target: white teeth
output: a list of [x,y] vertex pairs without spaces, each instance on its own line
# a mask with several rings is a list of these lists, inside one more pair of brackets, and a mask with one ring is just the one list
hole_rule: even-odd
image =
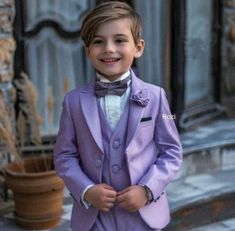
[[119,60],[119,58],[104,58],[106,59],[102,59],[102,61],[107,62],[115,62]]

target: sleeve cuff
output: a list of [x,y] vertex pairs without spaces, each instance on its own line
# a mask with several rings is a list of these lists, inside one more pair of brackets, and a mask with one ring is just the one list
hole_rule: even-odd
[[95,185],[93,183],[92,185],[88,185],[84,190],[81,197],[81,203],[86,209],[90,209],[88,208],[92,205],[87,201],[85,200],[84,196],[88,189],[89,189],[93,186]]

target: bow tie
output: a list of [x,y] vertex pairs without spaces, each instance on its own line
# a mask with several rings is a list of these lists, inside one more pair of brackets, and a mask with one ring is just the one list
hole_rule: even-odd
[[108,94],[109,95],[118,95],[120,96],[124,94],[128,86],[128,84],[127,84],[130,79],[130,76],[123,80],[109,83],[102,82],[98,80],[98,81],[95,82],[95,92],[96,96],[101,97],[103,97]]

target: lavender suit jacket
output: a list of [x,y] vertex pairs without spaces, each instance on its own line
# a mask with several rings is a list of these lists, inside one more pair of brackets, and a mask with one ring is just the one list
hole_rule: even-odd
[[[155,201],[139,210],[140,214],[143,219],[151,228],[160,229],[166,226],[170,220],[170,216],[167,196],[165,192],[166,187],[176,174],[182,162],[182,150],[180,140],[173,119],[166,119],[163,115],[171,115],[164,90],[159,87],[146,83],[137,78],[132,71],[131,95],[132,99],[137,97],[136,101],[130,99],[130,108],[128,120],[126,147],[125,154],[131,182],[132,185],[139,184],[147,185],[153,193]],[[54,158],[56,170],[58,174],[64,181],[74,200],[71,222],[71,226],[74,231],[84,230],[85,231],[90,229],[94,223],[99,210],[92,207],[86,209],[81,203],[81,196],[84,190],[88,185],[101,183],[102,167],[104,156],[99,116],[97,103],[97,99],[94,93],[94,83],[92,82],[85,87],[71,91],[65,96],[61,118],[60,127],[54,149]]]

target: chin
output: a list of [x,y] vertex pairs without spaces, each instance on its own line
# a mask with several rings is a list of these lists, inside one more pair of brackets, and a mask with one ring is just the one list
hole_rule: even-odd
[[114,72],[106,72],[98,71],[100,74],[107,78],[116,78],[114,77],[122,75],[122,71],[121,73],[117,72],[118,73]]

